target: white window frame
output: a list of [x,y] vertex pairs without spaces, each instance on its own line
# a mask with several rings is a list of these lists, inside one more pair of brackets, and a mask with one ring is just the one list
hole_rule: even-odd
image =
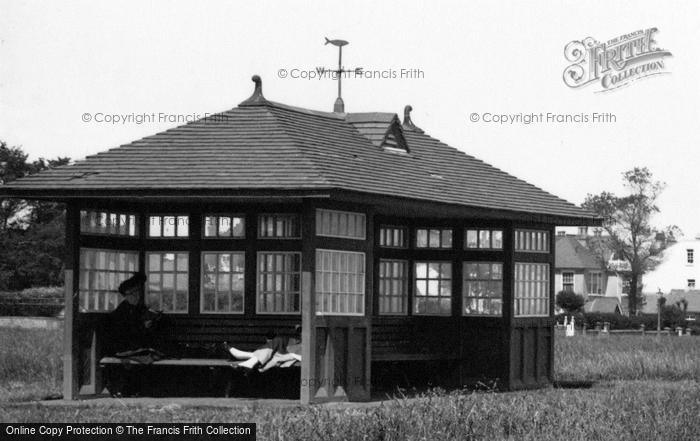
[[[189,283],[191,254],[189,251],[177,250],[154,250],[145,252],[145,267],[147,278],[148,278],[153,274],[150,268],[150,256],[156,254],[160,255],[165,254],[187,254],[187,290],[186,309],[184,310],[170,311],[163,310],[163,313],[168,314],[189,314],[189,302],[191,294]],[[144,295],[144,303],[146,303],[150,290],[149,286],[151,281],[147,280],[146,283]],[[177,275],[183,273],[177,270],[177,257],[176,255],[174,265],[175,271],[171,273],[175,274],[175,285],[177,285]],[[161,275],[161,279],[160,286],[162,286],[162,276],[164,273],[162,269],[156,272]],[[176,299],[177,288],[173,294]],[[161,295],[161,305],[162,303],[162,293]],[[162,257],[161,259],[161,268],[162,266]],[[160,310],[161,309],[153,308],[152,309]]]
[[[379,246],[383,248],[396,249],[407,249],[409,245],[409,238],[408,229],[406,226],[392,225],[380,225],[379,236]],[[403,234],[403,244],[398,246],[396,245],[388,245],[382,244],[382,230],[391,231],[393,236],[393,231],[400,230]]]
[[687,264],[690,265],[694,265],[694,249],[686,249],[686,256]]
[[[78,284],[78,301],[81,312],[92,313],[108,313],[116,309],[123,299],[121,299],[117,289],[119,284],[123,281],[131,277],[133,273],[138,271],[139,265],[139,252],[135,250],[112,249],[102,248],[80,247],[79,252],[79,256],[78,269],[79,273]],[[115,305],[113,309],[99,309],[89,308],[89,299],[87,296],[91,293],[89,285],[90,278],[88,275],[88,287],[85,289],[82,288],[81,283],[83,279],[83,273],[87,271],[88,273],[98,271],[105,271],[109,273],[115,273],[124,274],[124,279],[117,283],[115,279],[115,286],[110,290],[100,290],[105,292],[108,296],[115,299]],[[136,257],[136,265],[133,270],[121,271],[116,271],[92,268],[84,268],[82,264],[83,260],[82,251],[132,254],[132,257]],[[83,295],[86,295],[85,300],[83,303]],[[107,298],[104,302],[107,303]]]
[[[366,254],[363,252],[352,251],[348,250],[328,249],[317,248],[315,251],[316,256],[315,263],[315,290],[316,304],[313,306],[316,316],[351,316],[360,317],[365,316],[366,310],[365,303],[367,299],[366,295],[367,271],[367,265]],[[319,311],[317,305],[318,305],[319,297],[323,295],[322,288],[322,280],[319,280],[319,273],[322,271],[319,269],[318,252],[344,253],[349,254],[354,254],[362,256],[363,264],[363,269],[361,283],[361,292],[351,293],[347,293],[345,294],[361,295],[362,299],[361,305],[363,311],[350,313],[351,312],[325,312]]]
[[[256,288],[256,296],[255,300],[256,306],[256,314],[261,315],[300,315],[302,308],[302,297],[303,293],[302,280],[302,253],[297,251],[287,251],[267,250],[265,251],[258,251],[256,254],[256,268],[255,272]],[[298,271],[299,283],[299,311],[276,312],[264,311],[261,310],[260,298],[261,292],[261,283],[260,279],[261,275],[260,270],[260,260],[262,256],[267,254],[284,255],[297,255],[299,260],[299,267]],[[294,294],[294,291],[282,291],[281,294],[287,296]],[[281,274],[296,274],[296,272],[284,272]]]
[[[80,235],[87,235],[104,236],[137,239],[139,236],[139,213],[117,210],[82,208],[79,213],[80,223]],[[115,215],[118,219],[118,225],[122,225],[121,218],[123,216],[127,217],[125,223],[127,230],[125,234],[110,232],[104,232],[88,231],[89,225],[91,219],[95,218],[95,227],[99,227],[97,217],[104,213],[108,219]],[[132,225],[130,221],[133,217],[133,235],[130,230]],[[111,220],[104,223],[111,225]]]
[[[190,217],[189,213],[158,213],[154,214],[146,214],[146,226],[145,237],[150,240],[185,240],[190,239],[191,235],[190,222]],[[166,236],[163,234],[165,230],[164,221],[165,217],[174,217],[175,219],[174,236]],[[152,218],[159,218],[160,222],[160,228],[159,226],[160,236],[155,236],[151,235],[151,226]],[[180,218],[185,218],[187,227],[187,235],[179,235],[180,227]]]
[[[416,227],[415,230],[414,244],[416,249],[446,250],[450,250],[454,249],[454,229],[451,227]],[[431,231],[439,231],[439,247],[434,247],[430,246],[430,239]],[[427,235],[426,240],[427,238],[426,246],[419,246],[418,241],[419,231],[425,230]],[[443,237],[446,231],[449,231],[450,237],[450,247],[443,247]]]
[[[200,302],[199,310],[200,314],[237,315],[241,315],[245,313],[246,274],[245,265],[246,254],[245,251],[238,250],[232,251],[227,250],[225,251],[202,250],[200,254]],[[217,255],[217,270],[212,274],[219,275],[218,266],[218,254],[227,254],[232,255],[237,254],[243,256],[243,269],[242,273],[243,277],[242,302],[242,309],[239,311],[204,311],[204,287],[205,265],[205,254],[213,254]],[[231,295],[235,292],[232,288],[233,282],[233,275],[240,273],[231,271],[232,272],[224,273],[230,275],[229,301],[231,301]],[[218,291],[218,286],[215,290],[215,305]]]
[[[550,231],[539,229],[515,229],[514,234],[514,241],[513,246],[515,252],[528,253],[539,253],[548,254],[551,250],[551,236]],[[537,234],[543,234],[542,238],[545,249],[536,249],[537,238]]]
[[[452,316],[452,312],[454,305],[454,265],[451,260],[437,259],[422,259],[413,261],[413,281],[414,286],[413,293],[413,304],[412,315],[417,316],[436,316],[445,317]],[[450,291],[450,311],[446,313],[434,312],[427,313],[425,312],[417,312],[416,306],[418,302],[416,300],[420,297],[431,298],[440,300],[449,297],[440,295],[440,288],[445,281],[449,281]],[[441,277],[437,279],[429,278],[430,264],[448,264],[450,267],[450,279]],[[426,294],[428,290],[428,283],[432,280],[438,280],[438,296],[431,296],[427,294],[419,297],[417,288],[419,280],[426,283]],[[417,272],[417,265],[423,263],[427,265],[427,270],[426,278],[419,278]]]
[[[469,227],[464,228],[464,240],[463,249],[470,251],[503,251],[504,230],[500,228],[489,228]],[[470,247],[468,241],[468,236],[470,231],[476,232],[477,243],[475,247]],[[489,233],[489,246],[487,247],[482,246],[481,239],[481,234],[484,230]],[[494,239],[494,233],[500,233],[501,237],[501,247],[493,247]]]
[[[550,264],[538,262],[515,262],[513,270],[513,317],[516,318],[539,317],[549,317],[551,312],[550,309],[551,298],[550,279],[550,275],[551,271]],[[517,278],[519,265],[535,265],[540,266],[546,269],[544,280],[518,280]],[[516,312],[518,308],[516,307],[518,300],[534,300],[537,306],[537,301],[544,300],[546,305],[545,312],[534,314],[524,314]],[[518,290],[521,283],[528,284],[543,284],[545,296],[541,297],[532,296],[526,297],[518,297]],[[533,285],[526,285],[531,287]]]
[[696,287],[696,279],[687,279],[687,288],[690,289],[695,289]]
[[[571,271],[563,271],[562,274],[562,291],[568,292],[575,293],[575,273]],[[571,281],[569,284],[567,281],[567,276],[571,275]],[[567,285],[571,285],[571,291],[567,291],[566,287]]]
[[[504,286],[503,275],[504,263],[495,261],[463,261],[462,284],[462,317],[503,317],[503,310]],[[466,299],[500,299],[501,303],[501,314],[470,313],[466,313]],[[466,292],[467,286],[469,282],[482,282],[491,283],[500,282],[501,292],[500,297],[484,297],[468,296]],[[479,278],[467,278],[466,266],[471,264],[478,265],[482,264],[495,265],[500,265],[501,270],[500,275],[501,275],[500,279],[495,279],[491,278],[487,279]]]
[[[587,277],[586,284],[587,290],[587,294],[592,295],[604,295],[605,293],[603,282],[603,275],[602,271],[589,271],[586,276]],[[594,292],[591,288],[592,283],[591,283],[593,275],[598,277],[598,285],[600,292],[598,293]]]
[[[245,239],[246,235],[246,216],[242,214],[218,213],[207,213],[202,216],[202,238],[205,240],[238,240]],[[225,236],[220,235],[220,218],[227,218],[233,220],[234,218],[238,218],[242,220],[243,235],[233,235],[233,225],[231,225],[231,235]],[[207,228],[207,218],[212,218],[212,217],[216,218],[216,234],[212,236],[206,236]]]
[[[367,227],[366,222],[366,213],[317,208],[316,211],[316,236],[323,237],[330,237],[354,240],[365,240]],[[357,221],[359,220],[362,226],[361,230],[363,235],[359,236],[349,234],[345,235],[340,233],[336,234],[326,233],[322,232],[323,226],[322,220],[324,212],[330,215],[335,213],[339,216],[343,215],[347,215],[349,220],[350,216],[356,217],[356,225],[358,225]],[[346,227],[349,231],[348,224],[346,222]],[[340,225],[338,229],[340,231]]]
[[[261,240],[297,240],[302,238],[302,222],[300,214],[296,213],[260,213],[257,215],[256,224],[257,222],[256,229],[257,233],[256,234],[257,238]],[[297,223],[298,235],[296,236],[263,236],[261,227],[262,225],[262,219],[267,216],[282,217],[292,217],[296,219]]]
[[[403,259],[380,259],[379,262],[378,282],[377,293],[379,299],[378,314],[385,316],[406,316],[408,313],[408,300],[409,296],[410,264],[409,260]],[[384,286],[382,282],[381,269],[383,263],[387,263],[391,264],[398,263],[402,264],[404,269],[403,279],[399,278],[392,274],[392,277],[383,277],[391,281],[398,281],[402,286],[403,292],[402,296],[382,294],[382,287]],[[387,312],[381,310],[382,304],[382,299],[392,299],[394,298],[398,298],[402,299],[403,306],[402,311],[398,312],[394,311]]]

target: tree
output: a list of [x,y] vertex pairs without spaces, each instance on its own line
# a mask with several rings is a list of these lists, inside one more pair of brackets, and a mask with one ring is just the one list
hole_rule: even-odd
[[[56,285],[61,283],[63,266],[65,211],[64,206],[58,203],[9,199],[0,199],[0,289],[20,289],[32,286]],[[54,160],[46,160],[42,158],[32,162],[27,162],[28,155],[24,153],[20,147],[8,147],[6,143],[0,141],[0,184],[5,184],[24,176],[70,163],[69,158],[58,158]]]
[[570,291],[560,291],[556,296],[556,305],[560,308],[564,310],[568,314],[572,314],[581,310],[585,303],[584,297],[583,296]]
[[623,173],[623,183],[629,194],[620,197],[608,192],[603,192],[598,195],[588,195],[582,206],[596,213],[603,219],[602,227],[609,237],[608,243],[612,251],[629,263],[630,292],[628,296],[630,314],[635,315],[640,304],[642,276],[658,264],[665,249],[681,233],[677,226],[670,226],[660,229],[652,227],[652,218],[659,210],[656,204],[656,200],[665,187],[664,183],[654,180],[651,172],[645,167],[637,167]]

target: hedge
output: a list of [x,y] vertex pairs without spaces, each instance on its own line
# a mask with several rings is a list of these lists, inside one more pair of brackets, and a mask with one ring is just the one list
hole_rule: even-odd
[[[657,329],[657,314],[644,314],[636,316],[628,316],[612,313],[577,313],[573,315],[577,327],[584,325],[588,329],[594,329],[597,323],[609,322],[611,330],[632,329],[639,330],[643,324],[647,331]],[[667,327],[675,328],[677,326],[689,326],[685,321],[664,314],[661,325],[662,328]],[[560,314],[556,316],[557,322],[563,323],[565,316],[571,317],[571,314]]]
[[31,288],[20,291],[8,292],[0,292],[0,316],[38,316],[53,317],[59,314],[63,310],[64,304],[64,289],[61,287],[42,287],[40,288]]

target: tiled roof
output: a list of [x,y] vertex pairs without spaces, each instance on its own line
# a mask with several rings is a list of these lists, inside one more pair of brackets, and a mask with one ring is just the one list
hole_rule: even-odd
[[555,268],[560,269],[601,269],[601,265],[595,255],[586,247],[581,244],[575,237],[565,236],[556,236]]
[[264,100],[261,92],[234,109],[186,125],[174,128],[86,158],[71,165],[47,171],[18,180],[0,189],[1,194],[29,197],[61,191],[68,195],[88,191],[128,191],[205,190],[219,193],[224,190],[342,190],[464,206],[564,217],[591,224],[596,222],[593,214],[424,134],[421,130],[398,125],[410,153],[399,153],[379,147],[388,128],[399,120],[394,113],[329,113],[297,108]]
[[615,297],[596,297],[591,299],[584,304],[584,312],[589,313],[621,313],[621,306],[619,300]]
[[[665,305],[669,306],[671,305],[675,305],[684,298],[688,303],[687,311],[691,313],[700,313],[700,290],[672,289],[669,293],[665,295],[666,301]],[[645,313],[657,313],[657,308],[658,294],[647,294],[645,296],[646,300],[643,311]]]

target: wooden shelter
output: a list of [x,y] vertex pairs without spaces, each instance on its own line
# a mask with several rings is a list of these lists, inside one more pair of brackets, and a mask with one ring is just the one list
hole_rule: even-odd
[[443,380],[453,385],[494,378],[503,389],[538,388],[553,381],[554,225],[597,225],[596,216],[433,138],[412,123],[408,105],[402,123],[394,113],[337,113],[312,111],[269,101],[263,97],[261,80],[256,75],[254,95],[234,109],[94,155],[76,163],[29,176],[0,188],[2,196],[65,202],[67,209],[65,277],[66,305],[64,392],[67,399],[100,392],[99,322],[118,304],[117,284],[138,269],[148,274],[145,303],[168,314],[172,328],[167,335],[171,342],[189,347],[226,340],[250,349],[263,341],[265,333],[302,325],[303,347],[300,388],[301,401],[369,400],[374,371],[411,370],[414,364],[429,362],[441,366]]

